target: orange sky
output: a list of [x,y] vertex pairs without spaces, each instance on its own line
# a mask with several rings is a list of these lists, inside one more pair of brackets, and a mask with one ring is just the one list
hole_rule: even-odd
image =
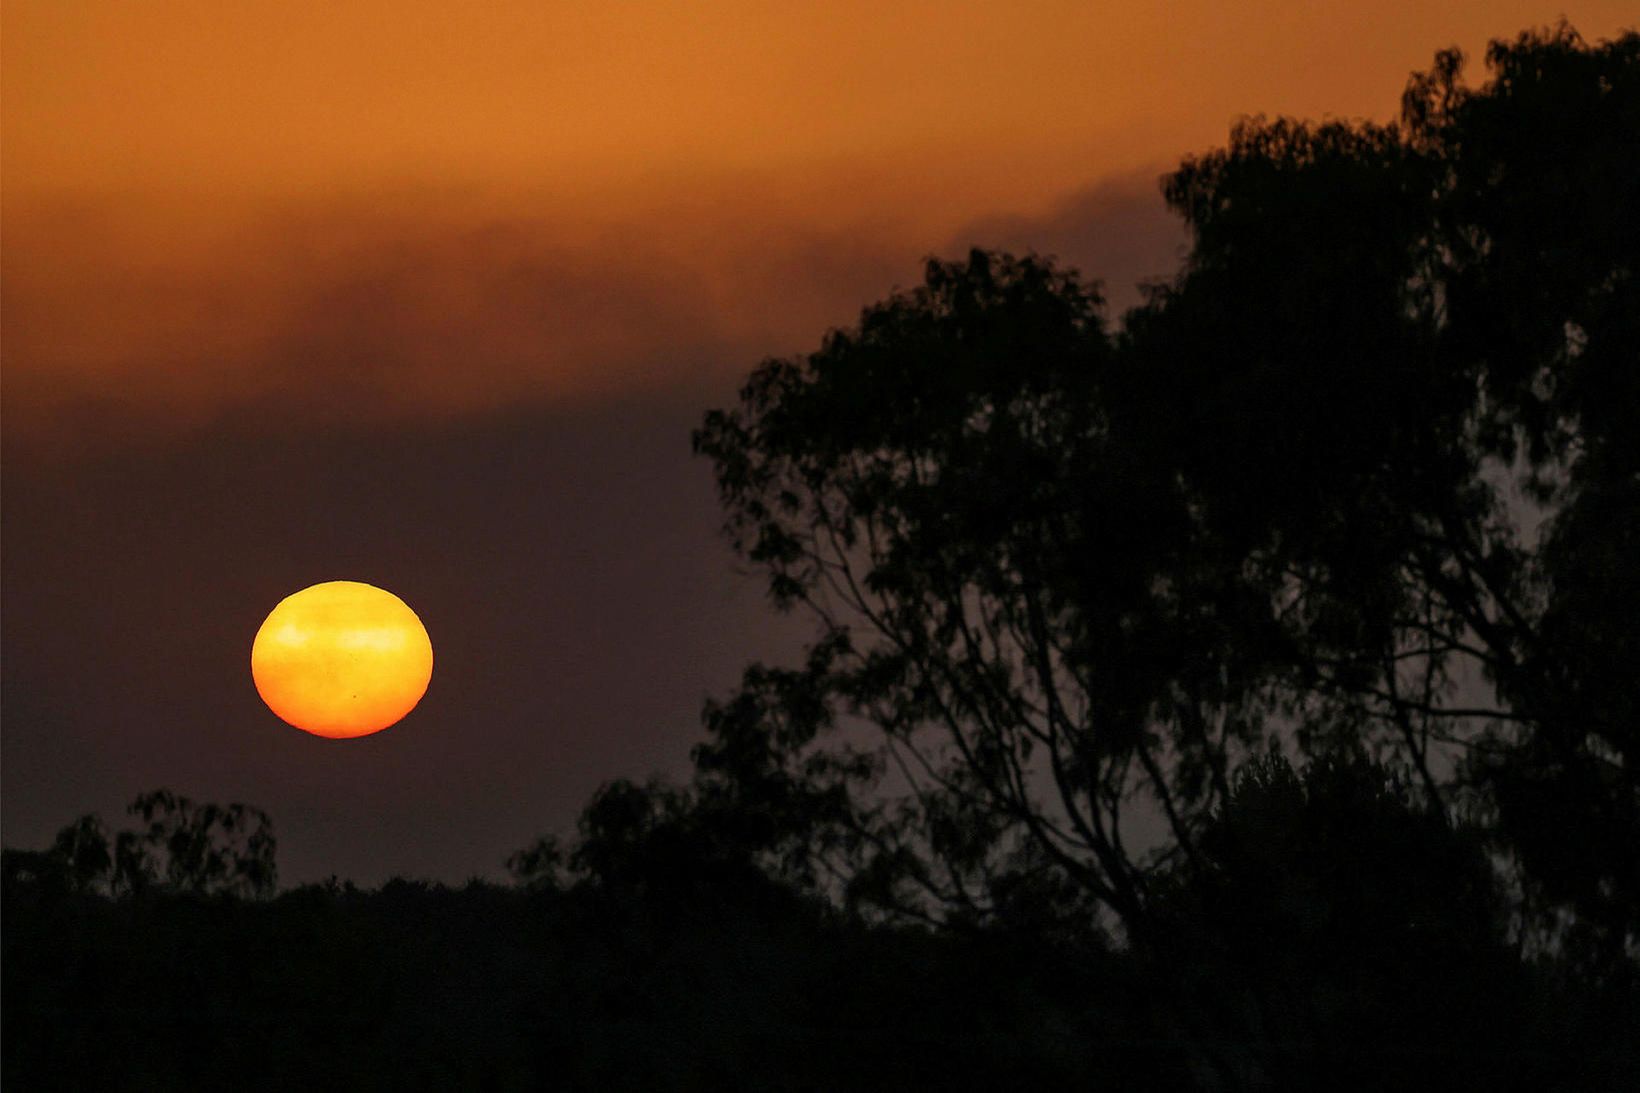
[[[917,261],[1005,218],[1014,242],[1134,268],[1088,269],[1118,281],[1166,271],[1167,229],[1131,228],[1158,172],[1182,154],[1221,142],[1233,117],[1250,112],[1389,117],[1408,73],[1448,43],[1468,49],[1564,13],[1591,39],[1634,20],[1629,3],[1402,2],[934,3],[451,3],[440,2],[120,3],[8,0],[3,27],[5,353],[8,424],[29,423],[87,395],[184,419],[248,398],[293,398],[318,410],[364,400],[395,411],[474,407],[742,372],[764,352],[793,352],[915,272]],[[1058,240],[1062,228],[1084,239],[1151,233],[1106,250]]]

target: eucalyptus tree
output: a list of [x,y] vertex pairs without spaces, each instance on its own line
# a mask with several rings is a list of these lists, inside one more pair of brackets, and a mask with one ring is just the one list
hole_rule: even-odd
[[162,788],[139,795],[126,810],[141,823],[112,837],[100,817],[88,813],[61,829],[47,851],[7,851],[7,879],[28,879],[80,893],[130,897],[158,891],[249,898],[270,898],[277,888],[276,841],[270,816],[265,811],[239,803],[221,804],[197,801]]
[[1184,267],[1112,331],[1095,287],[1047,259],[975,252],[960,262],[929,261],[923,283],[875,305],[808,356],[762,363],[731,408],[708,414],[694,447],[712,460],[734,548],[764,574],[776,605],[809,611],[819,630],[803,664],[748,669],[739,693],[708,707],[695,793],[758,820],[740,834],[774,869],[889,913],[958,923],[1033,916],[1144,928],[1149,891],[1159,873],[1206,868],[1197,842],[1248,759],[1273,747],[1367,756],[1393,770],[1449,821],[1486,821],[1529,896],[1567,910],[1610,956],[1640,928],[1640,801],[1636,550],[1640,535],[1640,35],[1589,46],[1564,26],[1491,46],[1487,82],[1466,87],[1455,51],[1412,79],[1394,124],[1245,119],[1224,148],[1188,161],[1164,180],[1164,195],[1193,233]]

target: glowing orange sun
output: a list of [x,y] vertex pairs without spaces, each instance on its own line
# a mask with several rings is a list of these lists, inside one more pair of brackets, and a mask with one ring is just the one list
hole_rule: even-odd
[[419,617],[396,595],[371,585],[352,581],[332,581],[311,586],[281,600],[257,631],[251,653],[252,676],[259,694],[274,713],[293,726],[321,737],[348,738],[372,734],[397,723],[419,703],[430,682],[433,658],[429,636]]

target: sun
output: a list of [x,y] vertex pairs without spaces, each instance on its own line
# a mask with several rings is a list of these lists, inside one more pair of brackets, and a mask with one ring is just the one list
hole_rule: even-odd
[[403,600],[383,589],[356,581],[333,581],[312,585],[281,600],[258,629],[251,651],[251,673],[258,693],[274,713],[292,726],[325,738],[352,738],[376,733],[400,721],[420,702],[430,682],[433,659],[430,637],[418,616]]

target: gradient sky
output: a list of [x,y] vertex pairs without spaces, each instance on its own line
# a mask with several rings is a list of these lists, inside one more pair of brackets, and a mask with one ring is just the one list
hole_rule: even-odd
[[[249,800],[275,815],[285,878],[495,875],[507,852],[569,821],[601,780],[683,769],[703,697],[726,692],[748,659],[789,655],[805,629],[768,613],[719,540],[708,468],[688,458],[688,430],[760,357],[815,347],[825,329],[917,275],[921,258],[981,245],[1050,251],[1104,280],[1115,310],[1136,300],[1135,282],[1169,272],[1184,240],[1156,196],[1156,178],[1182,155],[1212,147],[1244,113],[1390,118],[1407,75],[1452,43],[1478,56],[1486,40],[1564,15],[1591,39],[1634,22],[1629,4],[1474,2],[872,3],[115,3],[9,0],[3,13],[0,291],[4,291],[3,812],[5,843],[36,846],[80,811],[115,814],[137,792],[163,785],[200,798]],[[337,577],[391,587],[423,615],[439,656],[429,697],[401,726],[358,742],[321,742],[282,725],[257,700],[246,665],[254,628],[282,595]]]

